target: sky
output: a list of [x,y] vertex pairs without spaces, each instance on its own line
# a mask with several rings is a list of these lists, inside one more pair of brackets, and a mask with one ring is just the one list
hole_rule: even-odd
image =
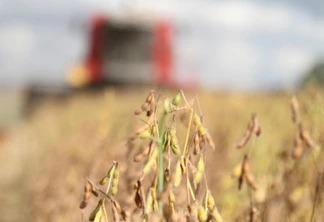
[[20,85],[36,81],[45,83],[60,84],[64,82],[64,77],[68,68],[82,61],[86,51],[87,39],[86,32],[87,22],[92,13],[100,9],[110,14],[114,13],[121,14],[131,11],[141,12],[146,10],[152,13],[170,17],[178,25],[185,24],[190,27],[190,31],[176,39],[175,43],[176,67],[179,79],[185,78],[189,74],[200,74],[196,77],[203,86],[211,88],[258,90],[266,90],[288,88],[294,88],[302,76],[318,61],[324,58],[324,3],[320,0],[304,0],[286,1],[272,0],[223,1],[211,0],[165,1],[123,0],[58,0],[54,1],[32,0],[0,0],[0,85]]

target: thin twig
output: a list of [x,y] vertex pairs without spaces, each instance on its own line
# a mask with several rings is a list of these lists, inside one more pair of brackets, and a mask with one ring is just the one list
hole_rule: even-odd
[[187,148],[189,139],[191,126],[192,124],[193,114],[194,112],[192,108],[190,108],[191,113],[190,114],[189,122],[187,131],[186,136],[184,147],[183,152],[183,156],[185,156],[187,152]]
[[114,201],[114,200],[111,196],[107,194],[97,186],[88,178],[86,178],[87,181],[102,194],[107,197],[110,201]]
[[187,178],[187,179],[189,183],[188,182],[189,186],[188,185],[191,196],[194,202],[195,200],[196,202],[196,198],[193,191],[192,187],[190,183],[189,178]]

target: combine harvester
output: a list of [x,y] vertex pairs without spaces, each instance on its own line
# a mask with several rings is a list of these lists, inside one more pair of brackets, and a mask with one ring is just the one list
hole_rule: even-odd
[[115,16],[97,15],[92,17],[89,30],[89,43],[87,53],[83,62],[71,68],[68,72],[67,78],[69,85],[78,88],[83,88],[87,86],[92,86],[101,85],[105,83],[129,85],[150,84],[171,87],[193,87],[195,82],[193,73],[180,74],[176,64],[178,59],[177,42],[179,42],[178,30],[176,30],[173,23],[165,19],[153,19],[152,16],[148,17],[135,15],[131,16]]

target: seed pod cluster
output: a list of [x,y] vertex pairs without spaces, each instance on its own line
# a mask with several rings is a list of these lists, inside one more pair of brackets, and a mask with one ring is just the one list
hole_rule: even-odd
[[84,188],[84,192],[83,199],[80,204],[79,208],[82,209],[84,209],[88,204],[88,202],[91,196],[91,192],[94,196],[98,197],[98,193],[92,185],[87,181],[86,182]]
[[200,118],[197,113],[195,113],[193,118],[193,122],[194,124],[197,128],[197,133],[195,134],[194,141],[194,154],[196,155],[205,147],[206,141],[213,150],[215,147],[215,145],[210,135],[203,126]]
[[[159,222],[162,216],[169,221],[178,221],[187,218],[201,221],[214,221],[218,222],[222,221],[215,205],[215,201],[209,190],[200,185],[201,181],[205,174],[205,160],[201,151],[207,145],[214,149],[215,145],[207,129],[203,126],[201,116],[200,118],[192,108],[196,100],[193,100],[188,103],[181,91],[174,97],[172,101],[167,99],[160,100],[162,108],[162,117],[160,122],[157,118],[155,114],[157,106],[154,96],[155,92],[151,91],[144,102],[139,109],[135,111],[135,115],[141,115],[144,111],[148,117],[145,121],[145,125],[140,127],[133,135],[128,142],[128,147],[135,146],[135,139],[139,138],[147,141],[142,141],[145,145],[141,150],[134,158],[135,163],[143,161],[142,173],[134,187],[134,199],[136,206],[140,209],[133,209],[129,208],[134,214],[134,218],[128,219],[135,221],[139,215],[143,221],[155,221],[159,216]],[[102,185],[107,185],[107,190],[106,194],[100,190],[103,194],[103,198],[98,202],[97,206],[91,214],[89,220],[99,222],[104,215],[106,219],[105,201],[110,201],[111,204],[114,221],[127,220],[126,214],[115,199],[118,190],[119,176],[119,166],[117,162],[116,161],[107,173],[99,182]],[[190,117],[193,121],[189,124],[185,138],[185,151],[183,155],[180,155],[181,151],[177,135],[175,120],[178,115],[178,110],[190,110]],[[187,197],[187,203],[189,211],[175,209],[175,196],[173,192],[180,186],[182,178],[186,181],[181,185],[186,185]],[[201,192],[207,189],[204,204],[201,203]],[[192,142],[194,143],[196,156],[191,155]],[[180,107],[182,95],[186,103],[186,106]],[[158,201],[166,205],[160,210]],[[87,186],[86,193],[92,192],[91,187]],[[128,176],[127,181],[133,180],[133,176]],[[163,149],[162,156],[159,156],[161,148]],[[184,198],[178,201],[183,205]],[[192,139],[193,131],[195,131],[195,137]],[[172,152],[178,156],[170,155]],[[127,198],[124,203],[129,203]],[[171,116],[175,117],[171,122]],[[84,200],[88,201],[88,195]],[[156,212],[162,212],[163,209],[163,215]]]
[[317,146],[307,130],[305,129],[301,123],[299,111],[299,104],[297,99],[294,95],[291,99],[291,101],[292,121],[296,124],[297,130],[296,136],[294,140],[294,145],[292,153],[292,158],[296,159],[300,158],[302,154],[304,149],[303,145],[305,144],[307,147],[315,149]]
[[215,145],[210,135],[203,126],[200,118],[197,113],[195,113],[193,118],[193,122],[194,124],[197,128],[197,133],[195,134],[194,141],[194,154],[196,155],[205,147],[206,141],[210,147],[214,150],[215,149]]
[[242,138],[237,142],[235,146],[239,149],[245,146],[253,134],[253,132],[256,136],[260,136],[261,132],[261,127],[260,127],[258,119],[256,113],[252,114],[252,117]]
[[250,168],[248,162],[248,157],[249,156],[245,155],[242,162],[241,169],[241,173],[238,180],[238,189],[241,190],[244,181],[245,179],[247,183],[253,190],[257,190],[258,189],[258,185],[255,181],[253,175],[250,170]]
[[155,108],[155,104],[154,91],[152,90],[147,97],[145,101],[138,110],[135,111],[135,115],[139,115],[143,113],[145,111],[147,112],[147,116],[151,116],[153,113]]

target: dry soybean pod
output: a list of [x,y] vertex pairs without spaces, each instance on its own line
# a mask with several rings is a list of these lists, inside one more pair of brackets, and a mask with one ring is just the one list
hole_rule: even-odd
[[175,197],[172,191],[169,193],[168,199],[170,208],[170,209],[172,216],[175,212],[175,205],[174,207],[175,203]]
[[111,192],[114,197],[117,193],[118,189],[119,175],[119,171],[118,164],[116,161],[114,172],[113,170],[112,179],[112,183]]
[[[89,217],[89,221],[93,221],[98,218],[101,218],[102,214],[102,210],[101,209],[103,202],[103,201],[104,200],[100,199],[96,207],[91,213]],[[98,221],[100,221],[99,219]]]
[[252,117],[248,124],[247,128],[242,138],[237,142],[235,146],[236,146],[237,149],[239,149],[245,146],[249,140],[254,130],[255,126],[255,114],[252,114]]
[[299,124],[299,129],[300,137],[305,143],[309,148],[315,148],[316,146],[315,142],[313,140],[310,135],[308,131],[303,128],[302,124]]
[[180,104],[181,100],[181,92],[178,92],[175,97],[174,97],[172,101],[172,105],[174,105],[176,107]]
[[204,207],[200,206],[198,209],[198,215],[197,215],[199,222],[206,222],[208,217],[206,209]]
[[92,189],[92,186],[91,185],[87,180],[84,187],[84,193],[82,202],[81,202],[79,207],[80,209],[84,209],[86,207],[91,196],[90,193]]
[[150,171],[152,167],[155,163],[158,156],[158,149],[154,149],[154,150],[151,156],[148,161],[144,167],[142,173],[143,171],[143,175],[145,175]]
[[180,150],[177,137],[176,134],[176,130],[174,126],[172,126],[169,132],[171,140],[171,148],[172,152],[176,155],[179,155],[180,154]]
[[205,165],[202,154],[199,158],[197,165],[197,171],[194,177],[194,184],[196,185],[201,181],[204,171]]
[[303,148],[302,139],[301,140],[300,136],[298,132],[297,134],[294,141],[294,147],[292,153],[292,157],[295,159],[301,158],[299,157],[301,156],[303,152]]
[[180,159],[177,163],[175,170],[174,181],[174,186],[177,187],[180,185],[182,179],[182,175],[181,164]]

